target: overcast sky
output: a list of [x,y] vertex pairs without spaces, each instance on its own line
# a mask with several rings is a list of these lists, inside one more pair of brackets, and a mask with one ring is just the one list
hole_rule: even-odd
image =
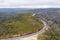
[[17,8],[15,7],[24,8],[47,8],[52,7],[56,8],[60,7],[60,0],[0,0],[0,8]]

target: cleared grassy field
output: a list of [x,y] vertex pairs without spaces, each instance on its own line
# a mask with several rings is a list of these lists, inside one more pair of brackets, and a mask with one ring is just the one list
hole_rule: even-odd
[[10,18],[10,19],[6,21],[1,24],[0,25],[0,38],[4,38],[13,37],[21,36],[33,33],[39,31],[41,28],[42,30],[43,24],[43,23],[37,20],[35,16],[25,15],[17,15],[19,16],[14,16]]

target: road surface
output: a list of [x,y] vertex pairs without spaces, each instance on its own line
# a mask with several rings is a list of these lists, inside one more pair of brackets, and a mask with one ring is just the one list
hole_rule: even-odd
[[45,30],[49,29],[48,28],[48,26],[46,22],[42,20],[41,20],[44,25],[44,27],[39,31],[38,32],[27,35],[19,37],[12,38],[4,39],[0,39],[1,40],[37,40],[37,36],[41,33],[46,31]]

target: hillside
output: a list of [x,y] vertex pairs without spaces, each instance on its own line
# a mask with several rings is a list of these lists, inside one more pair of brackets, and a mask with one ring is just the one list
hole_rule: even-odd
[[33,33],[39,31],[43,26],[42,21],[41,23],[38,19],[37,20],[35,16],[32,16],[28,14],[19,14],[12,16],[8,19],[3,22],[1,22],[0,27],[0,38],[7,38],[14,37],[21,36]]
[[46,11],[42,11],[37,13],[36,16],[41,19],[42,19],[47,22],[49,26],[48,30],[46,30],[43,34],[42,32],[39,36],[38,34],[38,40],[60,40],[60,9],[57,8],[53,9],[54,8],[51,9],[47,8],[49,9],[46,9]]

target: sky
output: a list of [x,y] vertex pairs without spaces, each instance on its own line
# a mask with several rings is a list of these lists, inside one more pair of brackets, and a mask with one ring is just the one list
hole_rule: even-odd
[[0,0],[0,8],[60,8],[60,0]]

